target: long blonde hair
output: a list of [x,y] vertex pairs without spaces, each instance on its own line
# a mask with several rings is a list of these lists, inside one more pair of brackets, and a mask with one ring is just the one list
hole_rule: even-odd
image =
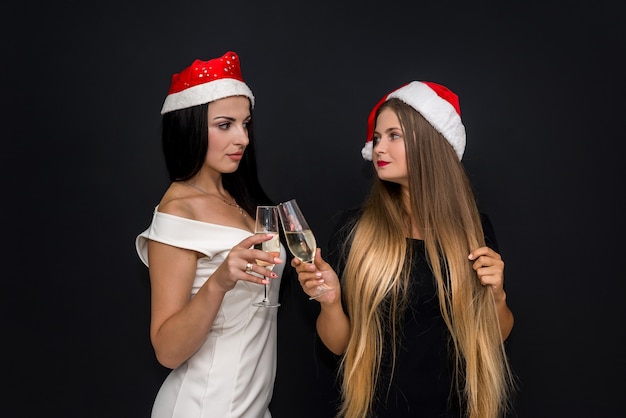
[[456,392],[466,406],[466,416],[472,418],[493,418],[501,416],[507,409],[512,379],[504,348],[491,290],[481,285],[467,257],[471,250],[485,245],[480,217],[471,186],[463,168],[450,144],[413,108],[396,99],[390,99],[378,109],[391,108],[398,117],[404,133],[409,181],[410,209],[412,216],[408,222],[398,184],[376,180],[364,206],[362,215],[350,233],[350,247],[342,279],[347,310],[351,321],[351,333],[348,346],[341,363],[342,381],[342,406],[338,415],[347,418],[364,418],[369,416],[374,400],[384,344],[385,329],[391,330],[392,357],[395,358],[399,333],[396,325],[405,306],[411,265],[408,237],[413,226],[421,232],[429,264],[435,277],[442,316],[450,332],[454,354]]

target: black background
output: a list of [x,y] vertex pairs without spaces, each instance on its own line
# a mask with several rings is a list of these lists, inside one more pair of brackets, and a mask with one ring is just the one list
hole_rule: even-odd
[[388,1],[369,5],[363,2],[309,2],[66,1],[3,4],[0,51],[2,147],[2,297],[3,407],[12,416],[107,417],[147,417],[156,391],[166,371],[156,363],[149,341],[149,287],[147,271],[135,253],[134,237],[148,226],[153,209],[168,184],[160,147],[159,112],[172,75],[196,59],[210,59],[233,49],[240,55],[244,77],[257,97],[255,120],[261,179],[271,197],[278,201],[297,198],[323,246],[329,235],[333,213],[360,203],[369,186],[370,170],[360,155],[368,112],[381,96],[411,80],[428,80],[444,84],[459,94],[468,143],[463,161],[476,190],[480,208],[491,216],[506,265],[507,298],[516,318],[509,353],[520,383],[516,413],[521,417],[609,417],[623,414],[625,360],[621,343],[624,338],[624,216],[625,66],[626,39],[622,15],[607,2],[518,2]]

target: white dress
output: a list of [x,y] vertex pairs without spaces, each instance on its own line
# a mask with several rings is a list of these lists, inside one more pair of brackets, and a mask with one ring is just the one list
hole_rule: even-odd
[[[238,281],[235,287],[226,294],[209,334],[197,352],[179,367],[171,371],[163,383],[156,397],[152,411],[152,418],[271,418],[268,406],[271,399],[276,367],[276,308],[259,308],[251,305],[263,299],[263,286],[245,281]],[[150,227],[136,238],[136,249],[142,261],[148,266],[148,239],[178,247],[197,251],[207,256],[198,259],[196,273],[190,297],[194,296],[202,285],[224,260],[233,246],[252,234],[247,230],[192,220],[159,212],[156,207]],[[277,301],[280,281],[284,267],[283,263],[275,266],[274,272],[280,277],[271,281],[270,290],[270,300]],[[286,261],[286,252],[281,244],[281,258]]]

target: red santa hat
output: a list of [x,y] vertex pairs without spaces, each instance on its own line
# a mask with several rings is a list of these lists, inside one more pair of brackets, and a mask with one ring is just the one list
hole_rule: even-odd
[[173,75],[169,91],[162,108],[161,114],[202,104],[208,103],[219,99],[239,95],[249,97],[252,108],[254,104],[254,97],[251,90],[245,83],[242,77],[239,57],[235,52],[229,51],[221,57],[206,61],[196,60],[188,67],[178,73]]
[[418,111],[453,147],[459,159],[463,157],[466,141],[466,135],[464,126],[461,120],[458,96],[446,87],[432,82],[422,81],[413,81],[393,91],[381,99],[372,110],[368,118],[368,129],[366,143],[362,150],[362,155],[364,159],[371,161],[373,149],[373,135],[375,123],[375,114],[379,107],[386,101],[392,98],[398,98]]

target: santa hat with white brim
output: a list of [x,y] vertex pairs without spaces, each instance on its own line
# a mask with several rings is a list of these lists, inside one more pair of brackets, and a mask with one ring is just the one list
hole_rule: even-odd
[[436,83],[424,81],[413,81],[393,91],[381,99],[371,111],[368,120],[368,134],[366,143],[361,152],[364,160],[372,161],[373,143],[373,135],[376,112],[381,105],[389,99],[396,98],[411,106],[417,111],[451,144],[460,161],[464,152],[466,141],[466,135],[464,126],[461,120],[458,96],[446,87]]
[[235,52],[229,51],[221,57],[212,59],[207,61],[195,60],[191,65],[180,72],[173,75],[169,91],[162,108],[161,113],[162,114],[211,102],[220,99],[233,96],[244,96],[249,98],[252,108],[254,104],[254,97],[251,90],[244,81],[242,76],[239,57]]

